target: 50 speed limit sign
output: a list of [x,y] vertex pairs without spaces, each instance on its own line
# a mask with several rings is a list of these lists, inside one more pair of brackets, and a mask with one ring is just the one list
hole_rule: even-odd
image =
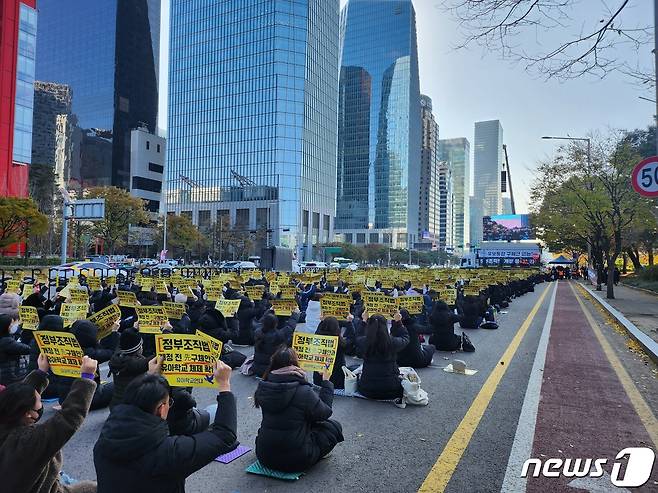
[[647,197],[658,197],[658,156],[653,156],[641,161],[633,170],[631,180],[633,188],[640,194]]

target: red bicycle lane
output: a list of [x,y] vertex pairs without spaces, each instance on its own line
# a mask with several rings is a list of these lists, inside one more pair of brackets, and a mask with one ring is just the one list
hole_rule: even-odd
[[[602,469],[608,473],[599,479],[565,477],[562,473],[557,477],[532,477],[534,467],[530,465],[526,492],[541,493],[552,491],[588,491],[590,483],[594,491],[616,491],[609,478],[617,454],[626,447],[650,447],[655,451],[656,447],[634,407],[618,376],[589,323],[568,281],[559,281],[545,364],[534,437],[532,457],[541,460],[542,464],[549,459],[607,459]],[[648,482],[644,486],[631,490],[639,492],[658,491],[656,464]],[[552,471],[563,470],[558,464]]]

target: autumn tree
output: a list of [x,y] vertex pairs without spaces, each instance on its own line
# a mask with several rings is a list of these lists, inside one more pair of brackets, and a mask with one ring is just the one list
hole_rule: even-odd
[[35,202],[31,199],[27,198],[7,197],[0,197],[0,250],[4,249],[13,244],[27,240],[32,235],[39,235],[45,233],[48,227],[48,220],[45,214],[40,213]]
[[114,254],[117,249],[127,244],[130,225],[137,225],[146,223],[149,219],[148,215],[145,209],[143,200],[132,196],[128,191],[115,187],[93,187],[88,190],[84,198],[105,198],[105,218],[101,221],[95,221],[91,230],[92,234],[103,239],[109,254]]
[[182,215],[168,215],[167,220],[167,248],[172,251],[174,257],[180,256],[187,258],[194,250],[198,255],[202,248],[205,248],[207,244],[206,238],[192,222],[189,217]]

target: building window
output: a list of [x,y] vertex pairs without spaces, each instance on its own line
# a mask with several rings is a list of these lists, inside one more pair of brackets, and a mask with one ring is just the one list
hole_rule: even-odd
[[146,149],[149,150],[150,148],[150,141],[147,140],[146,143]]
[[161,192],[162,182],[157,180],[150,179],[142,177],[133,177],[132,184],[132,188],[142,190],[159,193]]
[[161,148],[160,144],[157,144],[157,153],[160,153],[161,152]]
[[390,233],[383,233],[383,243],[389,245],[390,245],[392,241],[392,234]]
[[353,234],[351,233],[346,233],[345,236],[345,242],[348,243],[352,243],[353,239]]
[[377,233],[370,233],[369,236],[369,243],[374,244],[379,243],[379,234]]
[[198,226],[200,230],[206,232],[210,230],[211,224],[211,210],[200,210],[198,214]]
[[365,243],[365,239],[366,235],[365,233],[357,233],[357,236],[356,243],[363,244]]
[[161,165],[149,162],[149,163],[148,167],[150,171],[162,174],[164,170],[164,167]]
[[236,223],[235,225],[237,230],[246,231],[249,227],[249,209],[236,209]]

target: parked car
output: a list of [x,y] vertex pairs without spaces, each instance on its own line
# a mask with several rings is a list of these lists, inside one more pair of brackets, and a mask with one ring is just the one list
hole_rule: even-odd
[[231,261],[224,264],[222,268],[226,270],[231,270],[233,271],[247,269],[257,269],[257,265],[253,262],[247,261]]
[[53,268],[57,273],[57,277],[61,279],[68,279],[79,275],[92,276],[114,276],[120,273],[119,269],[102,262],[84,262],[74,262],[63,264]]

